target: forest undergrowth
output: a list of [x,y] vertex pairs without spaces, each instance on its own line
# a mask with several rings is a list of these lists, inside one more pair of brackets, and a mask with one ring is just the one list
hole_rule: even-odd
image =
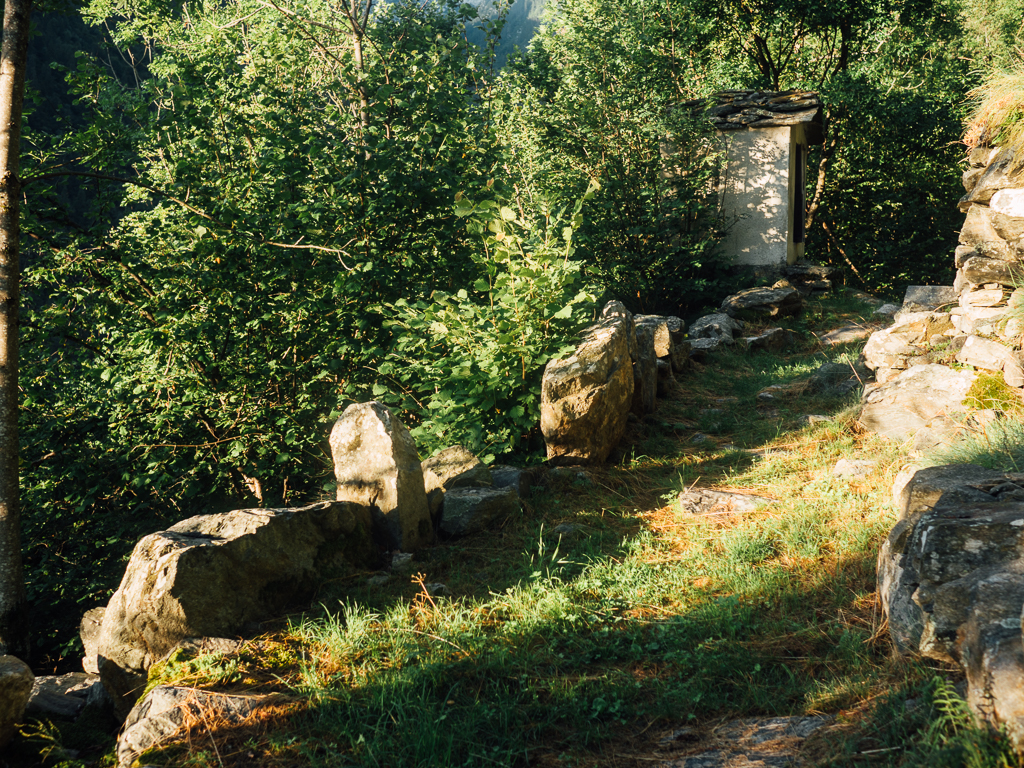
[[[700,752],[716,726],[736,717],[822,714],[830,723],[802,747],[808,766],[1013,765],[1003,739],[976,726],[955,690],[959,672],[897,657],[889,642],[875,593],[875,562],[879,544],[896,519],[890,485],[909,459],[907,449],[860,430],[856,420],[858,394],[809,396],[804,383],[822,363],[856,360],[860,345],[825,346],[822,333],[849,322],[871,325],[871,306],[849,295],[809,302],[803,317],[788,323],[802,339],[794,350],[775,353],[724,352],[678,376],[678,387],[653,416],[632,423],[620,450],[606,466],[556,472],[524,502],[522,515],[485,534],[439,544],[417,554],[410,571],[365,572],[321,588],[316,608],[272,622],[234,654],[173,657],[152,670],[150,681],[281,697],[240,724],[197,720],[170,745],[145,755],[139,764],[158,766],[644,766]],[[90,743],[82,728],[42,723],[15,747],[27,762],[59,766],[114,765],[111,740]],[[693,515],[679,505],[680,493],[695,487],[752,494],[771,500],[750,513]],[[875,460],[874,468],[860,480],[835,477],[832,468],[842,458]],[[687,738],[665,740],[685,726]],[[771,385],[771,403],[757,396]]]

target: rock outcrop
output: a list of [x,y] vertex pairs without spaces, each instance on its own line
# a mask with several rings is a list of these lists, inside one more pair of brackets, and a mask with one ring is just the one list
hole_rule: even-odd
[[148,668],[188,637],[222,637],[244,633],[249,624],[279,615],[283,609],[308,599],[321,581],[373,563],[375,549],[371,536],[371,508],[350,502],[327,502],[297,509],[252,509],[194,517],[142,539],[136,546],[119,587],[111,599],[104,614],[98,650],[100,676],[120,715],[126,713],[145,686]]
[[1021,625],[1024,594],[1024,474],[1006,475],[973,465],[921,469],[897,492],[902,516],[881,547],[878,563],[878,590],[891,638],[898,649],[941,661],[959,663],[967,674],[969,703],[976,713],[994,725],[1004,726],[1018,751],[1024,746],[1024,648]]
[[351,404],[333,426],[330,437],[338,500],[353,502],[373,509],[374,531],[380,542],[388,548],[410,552],[432,543],[433,529],[420,458],[415,443],[405,426],[381,402]]
[[894,325],[874,333],[870,336],[863,352],[865,363],[875,374],[876,381],[880,383],[891,381],[904,371],[914,366],[931,362],[928,355],[931,350],[950,345],[950,338],[946,333],[954,328],[950,315],[942,312],[925,311],[897,314],[898,319]]

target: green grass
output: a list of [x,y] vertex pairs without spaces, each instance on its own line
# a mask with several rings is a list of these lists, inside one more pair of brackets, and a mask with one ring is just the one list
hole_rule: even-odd
[[[877,546],[895,521],[889,487],[906,459],[898,447],[860,431],[850,412],[851,397],[809,397],[802,383],[823,362],[856,356],[857,348],[825,349],[812,342],[788,354],[726,353],[681,378],[677,396],[662,402],[654,423],[633,427],[614,464],[587,470],[588,482],[567,477],[530,497],[524,514],[497,530],[419,552],[412,573],[394,574],[382,585],[367,584],[366,575],[323,588],[316,607],[226,657],[179,658],[158,670],[159,678],[225,690],[284,691],[289,701],[242,725],[212,724],[217,742],[185,739],[144,758],[150,765],[258,766],[568,766],[633,765],[617,756],[658,754],[658,733],[687,723],[702,731],[725,719],[739,716],[826,713],[837,717],[828,744],[810,756],[826,765],[954,765],[946,759],[977,746],[980,766],[1001,766],[1006,746],[968,724],[954,696],[925,668],[893,655],[874,599]],[[695,485],[764,495],[773,502],[749,514],[693,516],[680,509],[679,493]],[[813,304],[804,331],[864,318],[871,308],[846,302]],[[877,459],[875,471],[862,481],[836,479],[830,469],[842,457]],[[708,431],[706,408],[719,409],[717,430],[703,443],[692,443],[694,431]],[[433,598],[424,587],[430,582],[445,582],[453,596]],[[757,394],[776,384],[782,394],[766,408]],[[827,414],[833,420],[808,427],[806,414]],[[913,710],[907,698],[928,702]]]

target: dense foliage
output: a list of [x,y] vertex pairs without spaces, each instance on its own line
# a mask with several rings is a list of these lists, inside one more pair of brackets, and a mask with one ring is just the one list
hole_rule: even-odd
[[719,151],[700,118],[678,105],[700,94],[711,74],[705,62],[694,61],[691,51],[700,45],[708,27],[689,13],[685,3],[648,7],[645,1],[576,0],[549,4],[547,22],[534,40],[527,55],[512,62],[502,78],[498,117],[500,135],[511,156],[515,182],[526,197],[563,197],[597,179],[604,189],[577,236],[588,274],[637,311],[678,313],[682,307],[698,306],[719,293],[724,266],[715,253],[716,214],[715,175]]
[[[66,597],[87,604],[104,598],[136,536],[162,523],[232,505],[288,503],[332,490],[324,437],[341,406],[376,396],[391,403],[434,382],[425,378],[393,387],[386,368],[405,346],[393,346],[395,307],[413,308],[449,293],[491,307],[506,307],[501,291],[538,277],[514,258],[501,262],[486,255],[487,243],[456,214],[455,198],[478,200],[481,210],[497,195],[492,173],[499,157],[488,122],[490,102],[487,68],[460,31],[471,9],[397,4],[343,27],[322,5],[279,10],[243,0],[174,17],[142,12],[119,30],[122,45],[147,43],[155,53],[135,83],[125,84],[94,63],[84,62],[73,79],[90,119],[63,143],[64,154],[34,169],[36,190],[56,181],[71,159],[79,176],[106,185],[87,226],[76,225],[35,197],[36,243],[27,272],[24,483],[33,597],[46,605],[58,584],[69,586]],[[512,306],[511,332],[553,322],[560,331],[528,339],[518,371],[532,387],[548,354],[561,346],[587,310],[572,268],[550,266],[543,237],[532,269],[550,274],[550,284],[527,307]],[[538,413],[527,387],[510,381],[512,424],[472,446],[498,453],[514,448]],[[497,401],[460,402],[461,418],[490,417]],[[412,409],[406,417],[429,426],[433,413]],[[435,347],[436,327],[417,337],[425,350]],[[58,616],[41,615],[41,626],[62,625]],[[488,334],[484,319],[472,334]]]

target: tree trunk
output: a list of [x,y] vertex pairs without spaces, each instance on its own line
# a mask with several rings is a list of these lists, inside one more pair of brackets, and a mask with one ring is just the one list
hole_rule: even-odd
[[20,266],[19,259],[21,186],[19,175],[20,141],[31,0],[5,0],[0,71],[0,653],[11,653],[27,661],[29,647],[25,594],[21,560],[20,533],[19,461],[18,418]]

